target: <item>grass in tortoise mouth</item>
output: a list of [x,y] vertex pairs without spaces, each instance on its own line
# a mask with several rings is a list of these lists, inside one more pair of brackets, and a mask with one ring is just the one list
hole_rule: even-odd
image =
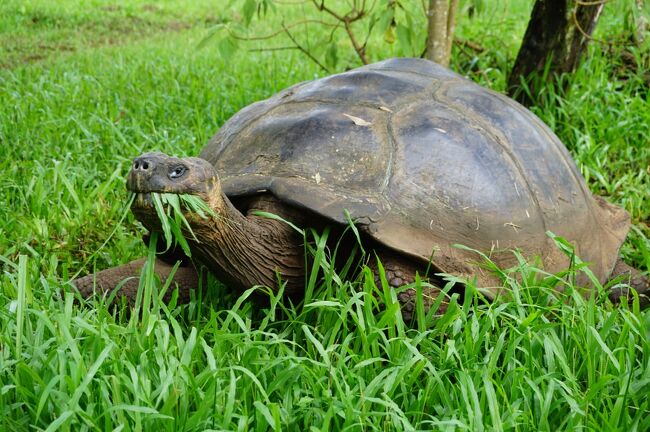
[[[183,233],[183,228],[189,233],[194,241],[198,241],[186,217],[186,214],[195,214],[204,219],[211,217],[216,218],[220,218],[208,205],[203,199],[197,196],[188,194],[182,194],[160,193],[153,192],[149,194],[157,216],[160,221],[167,250],[174,244],[178,244],[187,256],[191,258],[191,251],[185,235]],[[136,198],[136,194],[131,192],[129,199],[130,202]]]

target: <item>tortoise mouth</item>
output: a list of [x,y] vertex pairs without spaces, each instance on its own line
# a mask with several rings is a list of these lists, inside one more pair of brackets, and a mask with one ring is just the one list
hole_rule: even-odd
[[144,209],[153,209],[154,206],[152,197],[151,192],[139,192],[131,191],[135,196],[132,205],[133,208]]
[[[187,197],[181,197],[174,205],[169,197],[155,197],[161,192],[135,192],[130,207],[131,212],[142,226],[150,232],[166,233],[164,237],[168,240],[169,233],[165,227],[172,221],[179,225],[180,233],[172,231],[172,235],[177,241],[180,236],[192,244],[191,238],[200,243],[204,240],[197,240],[197,236],[201,239],[200,233],[211,232],[219,222],[218,209],[215,205],[214,200],[209,198],[206,193],[192,193],[191,195],[202,198],[207,208],[190,204]],[[190,195],[183,192],[163,192],[170,195]],[[211,193],[212,197],[217,191],[213,189]],[[180,216],[183,222],[178,221]]]
[[184,192],[171,192],[167,191],[163,192],[151,191],[136,191],[130,190],[130,192],[135,195],[131,204],[131,208],[134,209],[149,211],[155,211],[155,205],[153,195],[162,193],[174,195],[192,195],[200,198],[209,205],[214,201],[213,196],[219,192],[214,189],[207,192],[194,192],[190,193]]
[[[186,192],[158,192],[150,191],[133,192],[134,196],[130,206],[131,210],[135,217],[149,229],[160,227],[161,219],[163,215],[162,211],[168,215],[178,211],[181,211],[183,217],[192,222],[199,222],[203,223],[213,219],[213,216],[221,212],[221,207],[218,205],[221,191],[217,188],[213,188],[208,192],[194,192],[190,194]],[[172,195],[191,195],[200,199],[204,203],[197,203],[195,200],[192,204],[187,197],[183,197],[173,205],[168,198],[162,197],[155,197],[155,195],[161,193]]]

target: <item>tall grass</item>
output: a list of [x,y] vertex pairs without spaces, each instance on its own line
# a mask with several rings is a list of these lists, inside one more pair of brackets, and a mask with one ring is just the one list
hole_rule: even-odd
[[[124,309],[114,315],[101,300],[88,307],[75,306],[72,292],[57,297],[46,282],[30,281],[39,298],[24,302],[29,260],[23,256],[18,271],[18,303],[15,311],[2,307],[3,345],[0,373],[3,384],[0,400],[2,424],[9,431],[28,427],[109,430],[119,425],[136,430],[339,430],[344,429],[549,430],[585,428],[601,430],[648,429],[648,317],[626,307],[613,309],[594,297],[586,300],[571,290],[557,295],[557,277],[538,278],[538,270],[523,261],[520,266],[503,273],[503,281],[513,292],[513,302],[485,304],[478,296],[466,295],[464,305],[453,301],[443,317],[429,318],[419,326],[409,327],[402,321],[394,291],[375,285],[374,278],[367,270],[355,279],[341,278],[341,283],[328,284],[327,280],[336,280],[324,242],[316,241],[317,283],[306,288],[314,292],[312,299],[294,307],[269,291],[269,308],[257,311],[248,300],[254,288],[236,298],[225,293],[225,288],[212,279],[188,306],[174,308],[160,301],[162,292],[145,266],[140,300],[131,313]],[[149,263],[156,257],[153,246],[149,252]]]
[[[394,294],[344,253],[326,249],[327,232],[309,232],[314,257],[304,303],[293,304],[279,292],[268,292],[268,306],[260,309],[248,300],[254,290],[236,294],[211,277],[186,306],[160,301],[165,290],[150,272],[154,254],[140,243],[141,227],[125,209],[127,196],[123,181],[133,155],[154,149],[180,155],[194,155],[224,121],[243,106],[320,72],[296,53],[249,53],[223,63],[213,47],[194,49],[206,33],[200,28],[175,33],[153,32],[153,37],[126,39],[124,43],[53,56],[44,62],[14,64],[0,71],[0,257],[0,430],[461,430],[649,430],[650,354],[650,316],[632,307],[611,308],[603,295],[584,299],[575,293],[570,272],[563,278],[547,275],[526,261],[501,273],[503,283],[512,293],[511,299],[486,304],[470,282],[461,304],[454,301],[440,319],[420,312],[415,323],[403,323]],[[634,75],[623,79],[611,54],[594,44],[585,65],[576,73],[566,91],[552,85],[533,110],[556,131],[571,150],[593,191],[628,209],[636,225],[622,253],[641,270],[650,267],[648,161],[650,157],[648,91]],[[461,36],[480,38],[488,50],[474,61],[457,53],[455,67],[473,78],[500,89],[503,71],[517,49],[501,35],[522,32],[520,22],[487,10],[460,26]],[[147,254],[148,258],[136,309],[110,307],[105,299],[82,302],[67,283],[75,272],[108,268]],[[60,21],[58,29],[99,17],[102,4],[91,3],[93,13],[81,14],[73,8],[44,7],[29,3],[24,14],[16,7],[2,18],[21,22],[33,10]],[[602,28],[611,32],[622,19],[611,7]],[[125,8],[135,15],[152,13],[136,2]],[[525,16],[528,5],[516,3],[514,13]],[[332,260],[344,261],[343,272],[333,272]],[[459,284],[448,277],[448,290]]]

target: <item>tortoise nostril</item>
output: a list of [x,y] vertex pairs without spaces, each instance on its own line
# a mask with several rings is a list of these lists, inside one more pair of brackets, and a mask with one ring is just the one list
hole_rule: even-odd
[[133,165],[133,170],[138,171],[144,171],[153,170],[155,167],[155,162],[148,158],[144,157],[139,157],[134,160]]

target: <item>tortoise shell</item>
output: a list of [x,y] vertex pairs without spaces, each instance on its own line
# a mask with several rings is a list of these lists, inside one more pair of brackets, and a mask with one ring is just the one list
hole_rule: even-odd
[[[420,59],[391,59],[336,75],[295,85],[268,99],[247,106],[227,121],[199,155],[214,164],[227,197],[236,197],[268,191],[282,201],[340,223],[347,223],[346,210],[361,230],[388,247],[425,262],[430,260],[439,271],[472,278],[492,296],[502,284],[482,265],[478,250],[504,269],[517,263],[512,248],[518,249],[527,257],[540,257],[546,271],[557,272],[568,266],[569,258],[560,251],[546,232],[556,233],[573,243],[580,258],[591,263],[591,270],[602,283],[615,265],[619,248],[630,226],[627,212],[592,196],[564,145],[540,119],[513,100],[482,87],[434,63]],[[472,249],[458,248],[457,243]]]

